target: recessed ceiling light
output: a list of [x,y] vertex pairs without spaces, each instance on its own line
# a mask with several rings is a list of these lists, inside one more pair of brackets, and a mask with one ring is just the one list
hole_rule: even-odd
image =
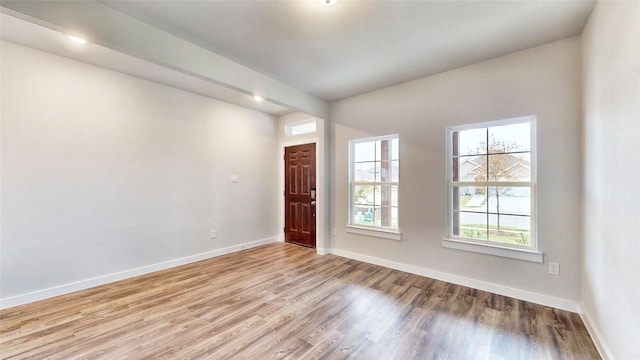
[[263,99],[263,97],[259,95],[253,95],[253,100],[257,102],[261,102]]
[[76,43],[81,44],[87,44],[87,42],[86,40],[76,36],[71,35],[67,35],[67,38]]
[[337,0],[318,0],[318,1],[321,5],[328,6],[335,5],[333,4],[337,3]]

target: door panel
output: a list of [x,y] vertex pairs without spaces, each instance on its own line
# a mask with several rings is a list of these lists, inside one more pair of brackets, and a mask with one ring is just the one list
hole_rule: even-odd
[[316,228],[316,208],[315,203],[316,199],[312,197],[312,189],[315,190],[315,144],[306,144],[285,148],[285,241],[315,248],[316,244],[315,232]]

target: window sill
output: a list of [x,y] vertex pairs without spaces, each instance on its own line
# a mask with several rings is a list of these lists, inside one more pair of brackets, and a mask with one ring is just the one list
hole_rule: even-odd
[[401,239],[401,232],[394,230],[390,230],[377,228],[359,227],[360,226],[347,225],[346,232],[351,233],[370,236],[383,238],[400,241]]
[[533,250],[518,249],[512,248],[502,247],[498,245],[481,244],[473,242],[455,239],[444,238],[442,242],[443,247],[453,249],[473,252],[497,256],[532,262],[541,263],[543,262],[543,253]]

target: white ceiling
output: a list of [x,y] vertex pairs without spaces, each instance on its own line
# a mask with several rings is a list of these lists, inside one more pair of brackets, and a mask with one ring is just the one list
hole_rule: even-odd
[[356,1],[340,0],[332,7],[321,6],[314,0],[282,1],[215,1],[119,0],[100,2],[114,9],[211,51],[321,99],[331,101],[449,70],[560,39],[580,34],[594,5],[594,0],[563,0],[529,1],[513,0],[491,1],[472,0],[462,1]]
[[253,101],[250,96],[224,86],[169,68],[95,44],[88,46],[80,46],[71,42],[62,34],[57,31],[22,20],[0,12],[0,27],[2,39],[84,62],[96,65],[152,81],[175,87],[206,96],[275,115],[281,115],[292,111],[284,106],[266,101],[258,102]]
[[[298,111],[320,117],[327,117],[329,102],[468,65],[563,38],[580,34],[594,5],[595,0],[555,0],[533,1],[512,0],[420,1],[366,1],[340,0],[332,7],[321,6],[316,0],[199,0],[120,0],[116,1],[20,0],[0,0],[0,34],[3,39],[165,84],[275,115]],[[91,45],[82,49],[70,48],[64,33],[86,36]],[[259,104],[251,100],[251,94],[261,94],[266,100]]]

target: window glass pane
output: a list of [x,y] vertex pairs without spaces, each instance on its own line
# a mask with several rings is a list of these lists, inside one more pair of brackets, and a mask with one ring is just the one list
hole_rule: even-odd
[[378,160],[375,164],[375,180],[376,182],[380,182],[381,180],[381,164]]
[[475,155],[471,156],[466,156],[454,158],[453,175],[453,181],[473,182],[474,181],[486,181],[486,156],[480,156]]
[[381,226],[380,209],[380,207],[379,206],[375,206],[372,208],[373,212],[373,217],[372,221],[373,221],[371,225],[379,227]]
[[393,161],[392,160],[391,173],[391,177],[389,181],[392,182],[398,182],[399,180],[399,161],[397,160]]
[[374,226],[374,210],[373,206],[355,205],[354,208],[353,224],[358,225]]
[[395,207],[399,206],[398,205],[398,187],[396,186],[390,186],[391,188],[391,205]]
[[355,185],[354,188],[354,204],[359,205],[373,205],[374,201],[374,186],[364,185]]
[[[508,221],[512,223],[517,216],[501,215],[507,212],[510,214],[530,214],[530,188],[520,187],[499,188],[493,187],[488,189],[484,187],[454,187],[453,204],[453,217],[454,235],[470,238],[485,240],[487,239],[487,211],[494,213],[499,209],[501,213],[500,218],[508,217]],[[497,218],[497,213],[490,215]],[[489,196],[486,195],[488,190]]]
[[303,123],[291,126],[291,135],[293,136],[301,134],[309,133],[317,131],[316,130],[316,123],[314,120],[313,122]]
[[532,168],[531,159],[531,152],[526,152],[528,153],[524,153],[512,154],[512,155],[517,158],[516,164],[514,169],[510,170],[514,177],[518,179],[517,181],[531,182],[531,166]]
[[355,182],[374,182],[375,180],[376,166],[376,162],[362,162],[360,163],[355,163],[355,167],[353,177]]
[[380,162],[380,181],[387,182],[391,181],[391,161],[386,160]]
[[[462,189],[458,187],[454,187],[451,189],[452,193],[448,195],[450,198],[450,202],[453,211],[459,211],[460,209],[460,202],[463,201],[466,203],[470,197],[470,196],[466,194],[467,188],[466,186]],[[469,196],[463,200],[459,198],[463,196]],[[464,190],[465,191],[464,195],[460,192]]]
[[494,151],[506,152],[521,151],[531,151],[531,128],[530,123],[521,123],[519,124],[515,124],[493,127],[488,128],[490,149]]
[[529,187],[489,187],[488,210],[490,213],[494,213],[518,215],[531,215],[531,204],[530,193],[531,191]]
[[388,206],[392,205],[393,189],[397,186],[387,185],[382,186],[374,186],[374,194],[373,196],[374,200],[373,204],[377,206]]
[[388,185],[381,186],[375,186],[375,205],[390,206],[392,205],[393,197],[393,191],[396,186]]
[[487,240],[487,214],[482,213],[453,212],[454,219],[453,223],[455,227],[457,216],[458,230],[458,236],[475,239],[483,240]]
[[391,145],[391,159],[394,160],[398,160],[399,158],[399,141],[396,137],[396,139],[393,139]]
[[361,142],[354,144],[354,162],[372,161],[376,161],[375,157],[376,151],[375,146],[375,142]]
[[454,210],[457,210],[469,212],[476,212],[487,213],[487,205],[486,188],[484,187],[466,186],[468,187],[453,187],[454,194],[454,198],[453,206]]
[[[387,228],[397,228],[397,209],[390,206],[380,206],[380,226]],[[395,221],[394,218],[394,209],[395,211]]]
[[399,228],[398,227],[398,209],[397,207],[393,207],[391,210],[391,227],[395,229]]
[[531,221],[530,217],[524,216],[515,216],[505,215],[489,214],[489,240],[514,245],[523,245],[527,246],[531,245],[531,230]]
[[483,154],[486,153],[486,149],[487,131],[485,127],[480,129],[463,130],[457,131],[458,135],[458,155],[462,156],[465,155]]
[[486,178],[487,172],[489,177],[488,181],[506,181],[510,182],[521,181],[529,181],[531,177],[530,168],[530,154],[496,154],[483,157],[479,163],[479,170],[485,173],[480,176]]
[[288,124],[285,125],[285,136],[294,136],[307,133],[311,133],[316,131],[316,121],[314,118],[313,120],[296,123]]

